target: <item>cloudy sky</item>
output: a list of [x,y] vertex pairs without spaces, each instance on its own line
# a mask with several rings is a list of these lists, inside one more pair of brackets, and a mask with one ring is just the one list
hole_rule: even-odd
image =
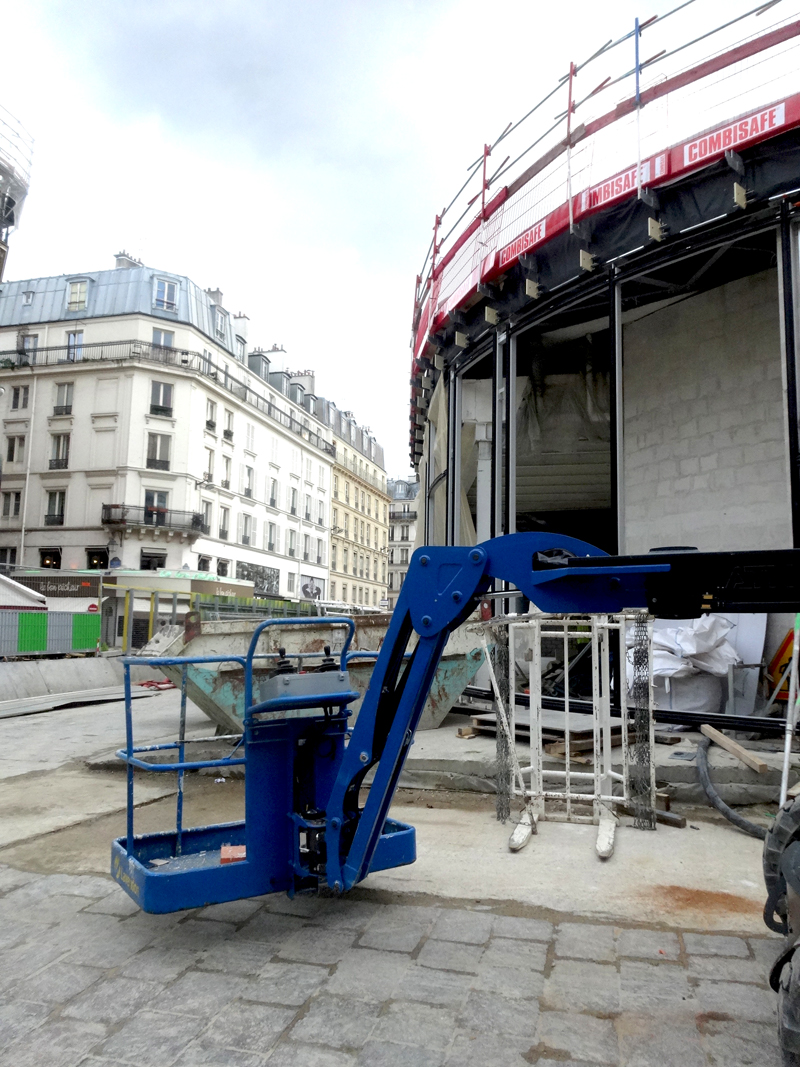
[[567,68],[640,18],[673,5],[619,0],[614,6],[571,0],[567,22],[563,6],[536,0],[283,0],[31,0],[4,8],[0,101],[36,138],[31,191],[10,250],[7,277],[14,279],[111,267],[113,254],[124,247],[150,266],[188,275],[203,287],[220,287],[228,308],[251,316],[251,344],[284,344],[290,369],[315,368],[318,390],[372,428],[385,448],[389,475],[407,477],[409,336],[414,280],[429,242],[433,218],[464,178],[467,166],[510,120],[519,118]]

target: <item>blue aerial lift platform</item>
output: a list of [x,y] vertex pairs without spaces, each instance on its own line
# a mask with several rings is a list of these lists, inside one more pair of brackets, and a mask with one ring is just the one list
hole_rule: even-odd
[[[416,853],[414,828],[388,818],[390,804],[449,634],[471,615],[481,597],[497,582],[505,583],[548,613],[610,613],[643,608],[662,617],[685,618],[714,610],[755,611],[800,609],[800,550],[715,553],[669,550],[642,556],[615,557],[575,538],[548,533],[520,533],[497,538],[472,547],[427,547],[415,551],[356,722],[349,726],[347,706],[359,696],[350,686],[346,670],[353,620],[330,618],[328,622],[349,627],[338,664],[329,657],[318,670],[298,675],[285,660],[254,694],[253,670],[261,634],[278,620],[259,623],[245,656],[175,659],[176,664],[235,662],[245,669],[244,736],[227,759],[187,761],[185,734],[186,689],[184,669],[179,740],[173,744],[136,748],[132,740],[130,665],[148,662],[139,657],[125,660],[126,746],[118,755],[127,763],[128,800],[127,833],[112,845],[112,875],[146,912],[167,912],[274,892],[294,892],[326,886],[336,892],[347,891],[371,872],[414,862]],[[183,774],[190,769],[245,765],[245,818],[242,822],[183,829]],[[141,835],[134,834],[133,769],[179,773],[176,829]],[[175,749],[175,763],[149,763],[147,752]],[[358,796],[368,771],[375,770],[363,808]],[[227,846],[243,847],[243,859],[225,863]],[[280,620],[280,625],[303,625],[320,620]],[[410,656],[406,651],[414,633],[418,640]]]

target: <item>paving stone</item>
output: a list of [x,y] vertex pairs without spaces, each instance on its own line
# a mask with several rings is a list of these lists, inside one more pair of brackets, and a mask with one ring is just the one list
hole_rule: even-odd
[[712,1062],[727,1067],[763,1067],[780,1062],[777,1028],[774,1023],[759,1023],[719,1020],[702,1020],[699,1027],[702,1035],[701,1042],[703,1048],[712,1058]]
[[743,938],[709,934],[683,933],[683,939],[687,955],[708,955],[748,957],[749,953],[747,942]]
[[767,981],[772,967],[779,955],[783,939],[777,937],[773,938],[749,938],[749,944],[764,980]]
[[208,1023],[208,1019],[143,1010],[133,1017],[98,1049],[98,1054],[118,1061],[134,1064],[138,1067],[164,1067],[164,1063],[171,1063]]
[[235,933],[236,927],[231,923],[207,920],[187,919],[166,931],[162,931],[158,943],[163,947],[172,948],[213,950],[230,938]]
[[323,899],[315,893],[303,894],[296,894],[293,898],[289,898],[285,893],[267,894],[257,899],[262,901],[265,909],[276,914],[283,914],[307,918],[317,916],[324,903]]
[[642,929],[624,929],[619,932],[616,943],[617,954],[621,957],[634,957],[658,960],[678,960],[680,952],[680,946],[677,935],[672,932],[658,931]]
[[484,950],[481,946],[443,941],[428,940],[423,946],[417,958],[420,965],[432,968],[476,974],[478,970],[479,962]]
[[210,1045],[207,1040],[202,1037],[190,1043],[174,1063],[173,1067],[262,1067],[265,1063],[264,1057],[256,1053],[229,1048],[221,1048],[215,1045]]
[[483,955],[481,959],[481,965],[486,967],[544,970],[548,945],[536,942],[497,938],[493,938]]
[[368,923],[359,940],[361,946],[384,950],[403,952],[412,952],[430,929],[432,921],[431,916],[422,916],[415,914],[424,909],[408,908],[402,910],[409,914],[398,914],[396,910],[384,909]]
[[262,901],[250,899],[241,899],[207,906],[197,913],[197,918],[202,920],[207,919],[237,924],[244,922],[262,909]]
[[430,939],[480,945],[484,944],[491,935],[494,917],[490,914],[474,911],[458,909],[449,909],[441,911],[434,924],[430,934]]
[[477,973],[471,980],[471,986],[473,990],[500,994],[514,999],[537,997],[541,996],[544,988],[545,981],[543,973],[531,969],[504,967],[486,967],[482,959]]
[[674,1017],[652,1011],[639,1013],[626,1012],[617,1017],[614,1023],[619,1041],[622,1063],[627,1067],[673,1067],[708,1067],[708,1060],[702,1047],[701,1036],[695,1024],[694,1018],[681,1015]]
[[300,1006],[321,987],[328,978],[328,967],[291,963],[269,963],[257,977],[248,981],[240,995],[243,999],[289,1006]]
[[363,930],[369,922],[381,914],[382,910],[381,905],[369,901],[344,898],[324,900],[323,906],[315,917],[315,921],[324,927],[333,929],[340,928]]
[[[619,1053],[617,1037],[613,1024],[610,1020],[598,1019],[588,1015],[546,1011],[539,1015],[537,1031],[537,1041],[547,1049],[559,1053],[566,1053],[578,1060],[589,1060],[596,1063],[617,1065],[619,1058]],[[547,1054],[542,1052],[540,1059]]]
[[394,1044],[387,1042],[370,1040],[361,1051],[357,1061],[358,1067],[440,1067],[444,1062],[445,1051],[441,1050]]
[[160,1010],[210,1018],[237,997],[246,985],[246,980],[240,977],[227,975],[222,980],[218,974],[192,970],[164,989],[158,1005]]
[[546,942],[552,939],[554,932],[553,924],[543,920],[505,916],[495,916],[493,923],[492,933],[494,937],[512,938],[517,939],[540,941]]
[[555,953],[559,957],[585,959],[600,962],[613,962],[616,958],[614,927],[598,925],[573,923],[561,923],[558,928],[555,943]]
[[297,931],[307,927],[307,921],[298,916],[273,912],[264,907],[241,927],[231,940],[235,942],[258,942],[270,945],[276,948],[286,941]]
[[278,945],[261,942],[252,942],[245,940],[230,939],[202,953],[199,965],[203,970],[253,976],[259,973],[270,964],[278,949]]
[[283,958],[303,962],[323,964],[336,964],[344,957],[355,941],[357,934],[354,930],[327,930],[323,927],[304,927],[285,941],[277,954]]
[[482,1033],[466,1030],[461,1030],[456,1032],[453,1044],[445,1062],[448,1067],[530,1067],[531,1060],[525,1056],[530,1043],[495,1033]]
[[60,1003],[65,1003],[90,986],[105,973],[102,969],[75,965],[65,962],[52,964],[25,981],[15,988],[15,996],[25,1000]]
[[340,997],[321,996],[312,1002],[307,1013],[293,1028],[291,1037],[294,1041],[348,1048],[361,1048],[370,1036],[374,1028],[379,1011],[378,1005]]
[[101,1025],[64,1019],[49,1022],[19,1040],[11,1049],[5,1050],[9,1056],[7,1062],[15,1067],[71,1067],[88,1052],[104,1040],[107,1030]]
[[14,985],[20,980],[26,978],[66,954],[63,948],[57,945],[49,945],[42,943],[26,943],[10,949],[0,952],[0,990]]
[[458,1019],[459,1026],[473,1031],[485,1033],[500,1033],[507,1037],[529,1040],[530,1045],[535,1045],[535,1035],[539,1012],[539,1003],[535,1000],[512,1000],[502,995],[477,991],[473,991],[469,995]]
[[280,1007],[249,1002],[235,1001],[216,1017],[208,1031],[203,1036],[207,1044],[265,1054],[292,1022],[296,1014],[295,1008]]
[[687,972],[678,965],[666,963],[654,964],[627,960],[623,960],[620,965],[620,990],[621,1002],[624,1009],[632,1012],[641,1011],[670,1004],[672,1010],[683,1008],[689,1012],[696,1010],[697,1006],[694,997],[694,990],[689,984]]
[[620,992],[619,975],[614,967],[598,963],[567,960],[556,960],[551,972],[545,983],[542,999],[542,1008],[564,1011],[588,1011],[611,1013],[620,1011]]
[[710,956],[691,956],[688,960],[687,970],[692,977],[760,984],[765,984],[765,979],[758,961],[749,958]]
[[[63,947],[70,948],[69,962],[102,967],[122,967],[133,956],[159,937],[159,930],[136,925],[128,926],[129,920],[118,921],[107,916],[83,914],[80,922],[71,921],[62,927]],[[96,924],[88,924],[87,920],[99,920]],[[116,926],[105,925],[112,921]]]
[[471,975],[432,970],[413,962],[404,973],[403,977],[394,994],[396,1000],[410,1000],[448,1007],[460,1007],[469,992],[472,980]]
[[376,1041],[418,1046],[424,1049],[443,1051],[449,1047],[455,1028],[456,1013],[449,1009],[419,1003],[405,1002],[391,1003],[379,1019],[371,1038]]
[[311,1045],[301,1045],[290,1042],[284,1042],[276,1047],[269,1059],[269,1067],[357,1067],[357,1060],[355,1055],[337,1050],[325,1049]]
[[6,893],[21,886],[37,880],[39,876],[35,874],[18,870],[4,865],[0,870],[0,893]]
[[125,917],[136,914],[141,910],[138,904],[121,889],[119,889],[85,908],[85,912],[91,914],[105,914],[120,917]]
[[12,948],[29,941],[35,941],[41,935],[42,927],[29,923],[22,923],[16,920],[10,920],[0,925],[0,952]]
[[383,952],[361,948],[354,948],[345,955],[338,965],[335,972],[326,984],[326,993],[379,1002],[391,999],[411,964],[409,957],[402,954]]
[[183,949],[168,949],[157,946],[149,946],[129,958],[120,972],[128,977],[164,982],[165,983],[176,978],[184,971],[195,964],[202,955],[200,951],[191,951]]
[[777,1014],[777,999],[772,990],[733,982],[701,980],[697,985],[696,994],[700,1012],[705,1013],[711,1012],[724,1014],[738,1021],[761,1022],[775,1021]]
[[63,1015],[85,1021],[112,1024],[122,1022],[162,992],[163,988],[160,984],[122,977],[114,977],[106,980],[90,988],[69,1003],[63,1010]]
[[4,997],[0,1002],[0,1048],[9,1045],[22,1036],[35,1029],[44,1022],[51,1010],[51,1005],[20,1000],[10,1000]]

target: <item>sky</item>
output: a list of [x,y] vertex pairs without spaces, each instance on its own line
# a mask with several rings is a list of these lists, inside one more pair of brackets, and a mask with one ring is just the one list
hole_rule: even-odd
[[384,448],[388,475],[408,478],[409,341],[415,279],[430,241],[434,216],[463,181],[468,166],[511,120],[519,118],[569,67],[640,18],[672,5],[619,0],[612,6],[572,0],[566,22],[562,6],[537,0],[289,0],[28,0],[4,9],[0,101],[36,139],[30,192],[10,247],[6,278],[15,279],[112,268],[114,254],[124,248],[153,268],[187,275],[204,288],[221,288],[227,309],[250,316],[250,345],[284,345],[287,369],[315,369],[317,390],[371,428]]

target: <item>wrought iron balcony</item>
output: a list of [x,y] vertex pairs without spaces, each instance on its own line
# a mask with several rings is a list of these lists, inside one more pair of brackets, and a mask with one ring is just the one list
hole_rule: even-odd
[[233,441],[233,430],[226,427],[223,431],[223,436],[225,440],[229,441]]
[[51,458],[49,461],[49,470],[59,470],[68,469],[68,458]]
[[49,513],[45,515],[45,526],[64,526],[64,512],[60,513],[54,514]]
[[243,491],[243,495],[247,498],[253,498],[253,489],[250,487],[245,487]]
[[228,479],[223,479],[220,484],[222,489],[229,490],[230,488],[230,480]]
[[216,432],[216,421],[208,419],[206,422],[206,429],[212,432]]
[[170,460],[159,459],[148,457],[146,463],[147,468],[157,470],[169,471],[170,467]]
[[171,406],[158,405],[150,403],[150,414],[152,415],[168,417],[172,417],[173,409]]
[[210,524],[201,523],[200,530],[201,533],[206,536],[210,534]]
[[219,531],[219,539],[224,540],[228,540],[229,533],[228,529],[220,528]]
[[68,416],[72,414],[72,404],[65,405],[55,405],[53,409],[53,416]]
[[250,541],[251,539],[249,534],[242,534],[241,541],[242,545],[250,545]]
[[191,533],[198,536],[203,530],[203,514],[198,512],[190,512],[152,506],[147,507],[119,504],[102,504],[102,522],[103,526],[113,526],[134,528],[141,527],[163,527],[168,530]]

